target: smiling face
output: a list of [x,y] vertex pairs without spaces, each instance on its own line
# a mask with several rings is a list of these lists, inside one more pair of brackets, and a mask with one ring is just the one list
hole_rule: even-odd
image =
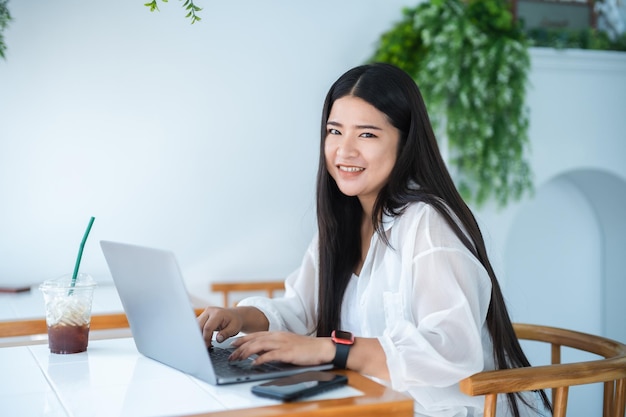
[[358,197],[364,210],[369,214],[381,189],[385,185],[396,162],[400,133],[389,121],[386,115],[364,100],[353,96],[346,96],[336,100],[333,104],[327,121],[325,142],[324,146],[326,163],[328,171],[337,184],[340,191],[346,195]]

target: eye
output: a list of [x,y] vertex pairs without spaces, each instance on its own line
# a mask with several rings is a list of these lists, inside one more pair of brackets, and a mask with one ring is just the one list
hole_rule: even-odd
[[376,138],[377,136],[372,133],[368,132],[365,132],[361,134],[360,133],[359,137],[368,138]]
[[333,135],[340,135],[341,133],[336,129],[332,128],[328,128],[328,134]]

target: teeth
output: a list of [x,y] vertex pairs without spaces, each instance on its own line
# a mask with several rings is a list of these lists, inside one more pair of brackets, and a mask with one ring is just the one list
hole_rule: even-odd
[[365,168],[353,167],[339,166],[339,168],[341,171],[350,172],[357,172],[365,170],[363,169]]

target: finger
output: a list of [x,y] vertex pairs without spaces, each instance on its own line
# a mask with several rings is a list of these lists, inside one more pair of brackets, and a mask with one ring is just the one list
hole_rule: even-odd
[[223,320],[222,325],[218,328],[218,332],[216,336],[216,340],[221,343],[227,339],[238,334],[241,330],[241,325],[239,321],[229,317],[229,318]]
[[221,342],[232,335],[233,329],[228,327],[231,326],[232,317],[221,308],[217,308],[209,312],[209,314],[202,328],[204,338],[210,345],[214,332],[219,332],[216,338],[218,342]]
[[252,365],[261,365],[265,363],[275,361],[290,362],[284,358],[280,350],[273,350],[271,351],[263,352],[259,353],[257,357],[253,360]]
[[203,328],[203,332],[210,337],[212,336],[214,332],[219,331],[227,324],[226,320],[220,312],[216,312],[210,315],[205,322]]
[[211,307],[208,307],[204,309],[197,317],[198,322],[204,323],[208,317],[210,313],[209,312],[209,308]]
[[200,328],[202,332],[203,339],[205,340],[205,344],[210,347],[212,338],[213,331],[207,323],[213,311],[207,308],[197,317],[197,321]]
[[241,344],[241,340],[238,340],[238,347],[231,355],[230,360],[241,360],[256,354],[257,355],[280,349],[283,345],[275,335],[271,334],[259,335],[256,334],[248,339],[247,335],[245,340]]
[[225,330],[226,331],[221,331],[217,333],[216,337],[216,341],[220,343],[224,342],[224,341],[233,336],[235,335],[233,334],[231,334]]
[[196,318],[196,319],[200,328],[203,329],[204,329],[205,324],[208,319],[210,314],[208,310],[209,309],[204,309]]
[[232,346],[234,347],[238,347],[244,344],[260,337],[264,337],[268,335],[269,332],[254,332],[240,337],[236,340],[232,342]]

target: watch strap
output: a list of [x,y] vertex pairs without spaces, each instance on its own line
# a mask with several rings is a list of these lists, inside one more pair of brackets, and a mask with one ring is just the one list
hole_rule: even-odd
[[346,369],[347,360],[351,345],[347,344],[336,343],[336,353],[332,363],[336,368],[341,369]]

